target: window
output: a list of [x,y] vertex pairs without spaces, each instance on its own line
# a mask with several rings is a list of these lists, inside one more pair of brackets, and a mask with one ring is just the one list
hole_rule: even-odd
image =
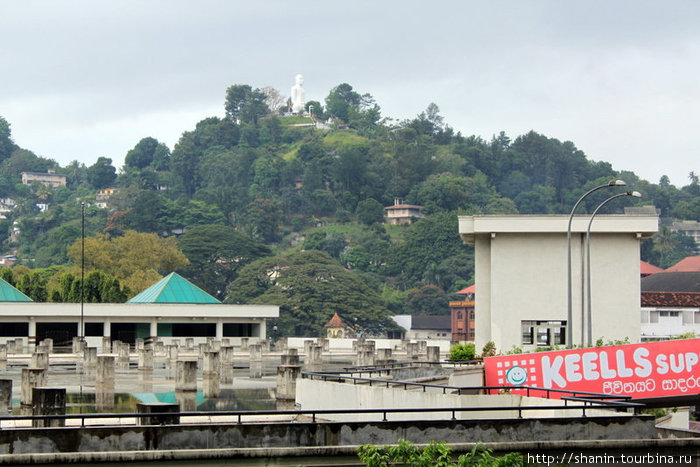
[[547,346],[562,345],[566,344],[566,321],[538,321],[526,320],[528,321],[521,321],[522,345],[528,345]]
[[677,317],[679,316],[679,312],[677,311],[659,311],[659,316],[664,317]]
[[475,316],[475,314],[474,310],[470,310],[469,316],[471,320],[474,320]]
[[462,320],[463,318],[463,314],[461,310],[457,312],[457,318],[458,320]]
[[29,323],[8,322],[0,323],[0,336],[5,337],[28,337]]

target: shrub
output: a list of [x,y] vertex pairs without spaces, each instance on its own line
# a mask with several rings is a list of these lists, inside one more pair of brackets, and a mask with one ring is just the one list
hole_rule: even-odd
[[464,361],[473,360],[476,354],[475,347],[473,343],[466,343],[464,344],[458,344],[452,347],[451,346],[449,361]]

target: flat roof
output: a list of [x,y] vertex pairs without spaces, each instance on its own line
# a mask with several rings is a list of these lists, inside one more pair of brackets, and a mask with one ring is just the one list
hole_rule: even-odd
[[[503,233],[538,234],[547,233],[557,233],[566,234],[569,219],[569,215],[481,215],[479,216],[458,216],[459,233],[464,243],[474,243],[475,236]],[[638,234],[643,238],[648,238],[658,231],[658,216],[640,216],[619,214],[621,215],[597,215],[591,227],[591,232],[598,233],[629,233]],[[587,231],[591,215],[575,215],[572,221],[571,229],[572,233],[583,233]]]
[[[84,303],[83,308],[83,316],[91,318],[139,318],[146,319],[155,317],[169,319],[240,318],[279,318],[279,306],[273,305],[197,304],[153,303]],[[44,318],[51,317],[64,318],[68,317],[77,318],[81,317],[81,303],[72,303],[20,302],[22,303],[3,303],[0,309],[0,319],[21,317],[28,318]]]

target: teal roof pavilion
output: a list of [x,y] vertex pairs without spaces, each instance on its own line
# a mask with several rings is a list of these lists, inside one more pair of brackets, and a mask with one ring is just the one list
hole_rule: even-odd
[[28,297],[10,284],[4,280],[0,278],[0,302],[32,302],[33,300]]
[[190,304],[220,304],[221,302],[206,292],[176,273],[172,272],[145,290],[130,299],[127,303],[167,303]]

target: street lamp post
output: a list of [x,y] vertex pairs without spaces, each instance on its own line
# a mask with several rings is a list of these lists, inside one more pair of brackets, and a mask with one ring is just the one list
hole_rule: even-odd
[[588,321],[586,329],[587,337],[587,345],[592,347],[592,316],[591,293],[591,271],[590,248],[590,233],[593,220],[600,209],[609,202],[617,198],[625,196],[631,196],[641,198],[642,196],[638,191],[628,191],[626,192],[617,194],[608,198],[600,204],[597,207],[592,214],[589,221],[586,234],[586,252],[587,274],[586,284],[587,306],[587,321]]
[[80,324],[79,337],[82,343],[84,339],[84,281],[85,259],[85,202],[81,202],[81,283],[80,298],[81,302],[80,311]]
[[626,186],[625,182],[621,180],[612,180],[607,183],[593,188],[580,197],[573,207],[569,217],[567,231],[567,315],[566,340],[571,346],[572,342],[573,315],[572,308],[572,283],[571,260],[571,226],[574,214],[577,208],[580,204],[587,196],[596,191],[603,188],[617,186]]

